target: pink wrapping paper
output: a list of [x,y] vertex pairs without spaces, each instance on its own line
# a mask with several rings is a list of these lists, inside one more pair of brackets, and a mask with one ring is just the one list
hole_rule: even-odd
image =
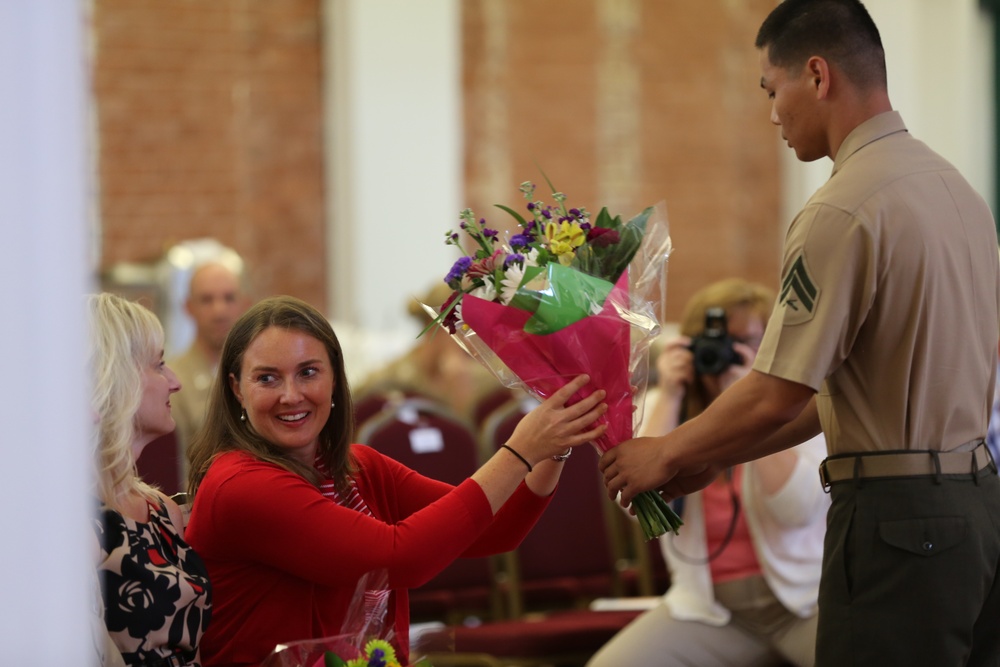
[[618,314],[629,307],[627,270],[620,277],[606,300],[599,314],[589,316],[554,333],[545,335],[528,334],[522,329],[532,313],[468,295],[462,300],[462,319],[476,334],[532,392],[545,399],[579,374],[588,374],[592,381],[571,398],[569,403],[575,403],[599,388],[607,392],[606,402],[609,409],[598,421],[608,423],[608,430],[593,443],[602,453],[633,436],[633,400],[630,382],[630,324]]

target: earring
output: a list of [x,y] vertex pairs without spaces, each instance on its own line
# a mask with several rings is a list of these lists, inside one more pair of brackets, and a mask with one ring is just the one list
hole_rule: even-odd
[[334,408],[335,406],[335,402],[331,402],[331,408]]
[[247,414],[245,409],[243,409],[241,413],[240,418],[241,422],[246,422],[247,420]]

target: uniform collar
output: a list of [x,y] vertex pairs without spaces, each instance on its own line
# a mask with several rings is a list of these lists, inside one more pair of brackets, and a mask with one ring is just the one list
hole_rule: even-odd
[[851,156],[866,145],[890,135],[900,132],[908,132],[899,112],[892,110],[877,115],[867,120],[858,126],[845,138],[838,151],[834,163],[833,173],[835,174]]

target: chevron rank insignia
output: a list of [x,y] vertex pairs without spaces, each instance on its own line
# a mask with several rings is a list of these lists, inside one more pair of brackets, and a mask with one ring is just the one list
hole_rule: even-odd
[[800,254],[783,280],[779,297],[779,302],[784,308],[784,324],[798,324],[809,321],[813,317],[820,294],[820,290],[810,276],[804,260],[804,256]]

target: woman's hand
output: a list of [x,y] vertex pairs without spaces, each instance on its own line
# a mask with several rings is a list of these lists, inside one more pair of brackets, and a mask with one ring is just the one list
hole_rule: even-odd
[[582,375],[575,378],[530,412],[519,422],[507,444],[532,465],[563,453],[569,448],[589,442],[602,435],[607,429],[606,422],[593,427],[594,422],[608,411],[607,404],[602,402],[606,394],[605,390],[597,390],[574,404],[567,406],[566,402],[589,381],[589,376]]
[[683,401],[688,389],[695,380],[693,355],[690,349],[690,337],[678,336],[666,342],[656,361],[658,377],[656,387],[647,394],[645,416],[637,434],[641,436],[658,436],[669,432],[678,426]]
[[567,448],[584,444],[602,435],[607,429],[607,423],[592,425],[608,410],[603,400],[606,392],[598,390],[569,407],[565,403],[590,380],[588,376],[581,375],[571,381],[521,419],[506,445],[512,452],[501,449],[471,477],[482,488],[495,514],[523,480],[534,493],[545,496],[551,493],[557,483],[563,464],[552,460],[553,456],[564,454]]
[[693,354],[690,349],[691,339],[685,336],[678,336],[667,341],[656,361],[658,374],[657,387],[665,398],[678,402],[684,396],[688,386],[694,381],[694,361]]

